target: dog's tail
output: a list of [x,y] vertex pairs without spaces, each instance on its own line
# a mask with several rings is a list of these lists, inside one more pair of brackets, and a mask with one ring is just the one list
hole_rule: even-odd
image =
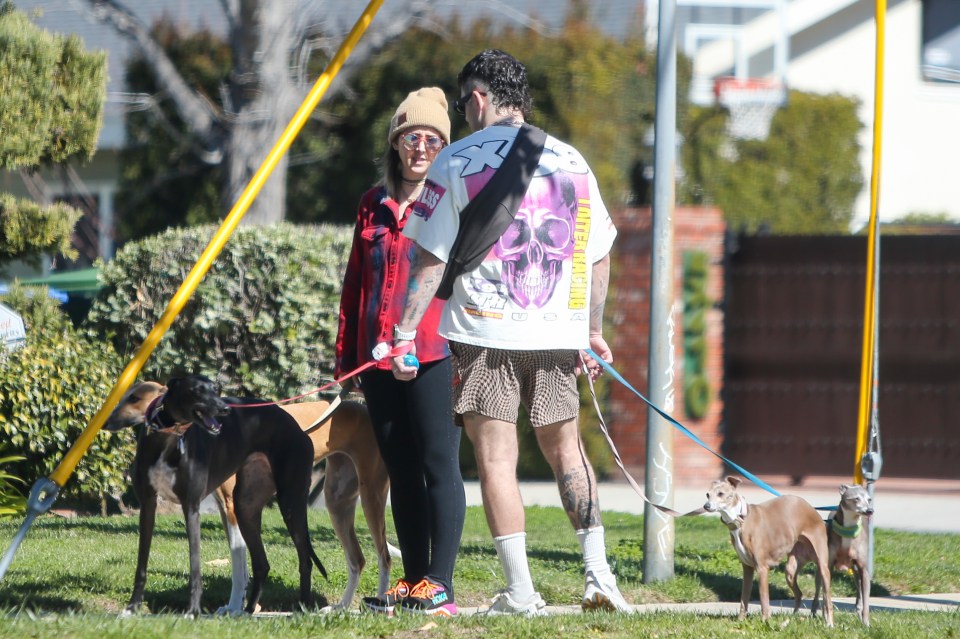
[[310,545],[310,552],[311,558],[314,564],[318,569],[324,579],[329,580],[328,577],[327,572],[321,561],[317,555],[311,543]]

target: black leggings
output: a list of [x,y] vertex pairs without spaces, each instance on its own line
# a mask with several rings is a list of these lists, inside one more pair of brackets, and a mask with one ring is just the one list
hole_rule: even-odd
[[460,428],[454,425],[451,406],[452,370],[450,357],[439,361],[422,364],[416,379],[409,381],[396,380],[391,371],[373,370],[361,374],[362,385],[378,445],[387,467],[391,483],[390,497],[395,527],[402,556],[404,579],[415,583],[425,576],[447,587],[453,600],[453,572],[461,540],[465,511],[465,495],[459,463]]

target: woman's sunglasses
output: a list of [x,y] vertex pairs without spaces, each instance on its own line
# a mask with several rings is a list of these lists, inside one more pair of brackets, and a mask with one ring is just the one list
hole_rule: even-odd
[[417,134],[415,133],[409,133],[401,136],[401,140],[404,147],[408,150],[413,151],[418,149],[421,143],[423,143],[427,152],[436,153],[444,146],[444,140],[438,136]]

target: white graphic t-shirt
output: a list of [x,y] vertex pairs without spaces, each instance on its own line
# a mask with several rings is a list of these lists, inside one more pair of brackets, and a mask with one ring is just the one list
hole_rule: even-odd
[[[548,135],[541,160],[515,218],[478,267],[458,278],[442,315],[439,331],[446,339],[479,346],[511,350],[588,349],[591,277],[593,264],[609,253],[617,232],[602,201],[595,177],[578,150]],[[490,126],[443,149],[431,166],[426,184],[403,233],[446,264],[459,227],[461,211],[489,180],[504,159],[519,130],[511,126]]]

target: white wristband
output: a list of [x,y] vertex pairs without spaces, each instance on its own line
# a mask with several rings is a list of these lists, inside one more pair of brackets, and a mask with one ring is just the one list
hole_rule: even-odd
[[413,341],[416,337],[417,333],[416,329],[406,332],[400,330],[399,325],[395,324],[393,330],[393,337],[394,341]]

